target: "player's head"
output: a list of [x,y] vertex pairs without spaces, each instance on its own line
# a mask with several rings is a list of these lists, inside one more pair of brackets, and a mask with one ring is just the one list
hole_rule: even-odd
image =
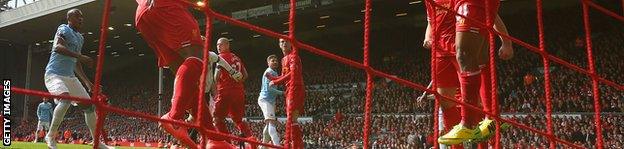
[[49,100],[49,99],[44,97],[43,99],[42,97],[43,102],[48,102]]
[[273,69],[277,69],[279,68],[279,64],[278,59],[276,55],[271,55],[267,57],[267,63],[269,67]]
[[286,54],[290,53],[290,52],[292,49],[291,43],[284,39],[281,39],[280,37],[279,41],[279,45],[283,53]]
[[68,23],[71,27],[76,29],[80,29],[83,22],[83,16],[82,12],[78,9],[75,8],[68,11],[66,16],[68,21]]
[[229,39],[228,39],[224,37],[217,39],[217,49],[219,53],[225,52],[229,52],[230,50],[230,48]]

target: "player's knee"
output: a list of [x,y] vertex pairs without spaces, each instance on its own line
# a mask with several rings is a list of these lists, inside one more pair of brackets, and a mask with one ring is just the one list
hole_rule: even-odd
[[471,65],[471,62],[473,62],[475,58],[470,54],[468,50],[465,50],[465,48],[461,48],[459,47],[457,48],[456,57],[457,61],[460,66],[464,66]]

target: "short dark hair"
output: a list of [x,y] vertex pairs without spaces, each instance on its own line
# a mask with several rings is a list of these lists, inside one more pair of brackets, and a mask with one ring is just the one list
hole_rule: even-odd
[[72,8],[74,9],[70,9],[67,13],[67,14],[66,18],[69,19],[70,17],[71,16],[76,14],[77,13],[82,13],[81,10],[80,10],[76,8]]
[[269,55],[267,58],[267,61],[270,61],[272,59],[277,59],[277,57],[274,53],[273,55]]

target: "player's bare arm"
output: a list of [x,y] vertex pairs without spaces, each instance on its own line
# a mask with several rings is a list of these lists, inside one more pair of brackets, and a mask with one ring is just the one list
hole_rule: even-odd
[[423,42],[423,47],[427,49],[430,49],[431,47],[431,34],[432,30],[431,25],[428,21],[425,34]]
[[[499,37],[502,42],[502,44],[499,50],[499,57],[504,60],[508,60],[512,58],[513,58],[513,52],[514,52],[511,40],[507,39],[502,36],[499,36]],[[497,13],[495,20],[494,29],[503,35],[509,35],[505,24],[502,20],[498,14]]]
[[83,70],[82,65],[79,61],[76,65],[75,73],[81,81],[82,82],[83,82],[86,87],[88,91],[92,91],[93,84],[92,83],[87,77]]

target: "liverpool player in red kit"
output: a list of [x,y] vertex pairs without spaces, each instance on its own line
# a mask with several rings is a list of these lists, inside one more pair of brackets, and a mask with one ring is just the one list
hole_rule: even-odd
[[[437,92],[443,96],[449,98],[455,98],[459,87],[459,81],[458,76],[459,68],[455,55],[455,14],[438,7],[428,8],[427,14],[428,26],[427,26],[423,43],[423,47],[432,50],[436,50],[435,56],[436,58],[435,62],[437,66],[434,73],[437,75],[436,84]],[[452,127],[461,121],[460,109],[455,103],[445,100],[440,100],[440,104],[442,112],[442,119],[444,126],[443,132],[448,132]],[[444,7],[449,9],[453,9],[454,4],[453,0],[435,0],[435,2]],[[434,30],[436,32],[438,37],[436,43],[433,43]],[[454,145],[450,147],[456,149],[461,148],[461,146]],[[433,24],[434,20],[436,24]]]
[[[242,132],[244,137],[253,137],[253,133],[249,127],[242,119],[245,113],[245,93],[243,81],[238,81],[234,79],[226,72],[221,72],[219,67],[216,72],[216,77],[217,81],[216,86],[215,111],[214,112],[215,124],[219,132],[230,134],[225,122],[225,117],[229,115],[232,119],[238,129]],[[232,68],[243,74],[242,80],[245,80],[248,76],[243,62],[235,54],[231,52],[229,40],[226,38],[221,38],[217,40],[217,48],[220,57],[221,57],[232,66]]]
[[[197,117],[197,105],[199,89],[199,81],[201,74],[203,62],[200,58],[203,43],[200,35],[198,23],[187,9],[190,5],[181,1],[173,0],[136,0],[138,4],[135,19],[136,27],[146,42],[154,51],[158,58],[158,66],[167,66],[175,75],[174,88],[171,108],[169,112],[161,117],[162,119],[177,120],[182,120],[187,110],[189,110],[193,117]],[[196,148],[194,141],[190,140],[185,127],[175,127],[168,123],[159,123],[162,128],[191,148]],[[204,121],[200,122],[194,122],[210,130],[214,130],[212,123],[212,118],[210,114],[204,114]],[[236,80],[240,80],[242,76],[240,72],[232,69],[228,66],[228,70]],[[219,59],[214,53],[211,53],[211,59]],[[203,136],[202,142],[213,136]],[[221,147],[213,144],[212,146]],[[209,106],[205,104],[206,109]]]
[[292,123],[290,130],[291,131],[286,134],[291,136],[292,140],[292,144],[283,144],[286,146],[292,145],[292,148],[304,148],[302,131],[297,121],[299,115],[303,112],[305,93],[305,89],[303,81],[302,70],[302,66],[301,61],[297,53],[292,48],[291,43],[283,39],[279,39],[279,45],[284,55],[282,59],[282,75],[276,78],[272,78],[270,85],[274,85],[285,84],[286,108],[287,114],[291,114],[290,116]]
[[[508,34],[505,26],[497,12],[499,4],[499,0],[488,0],[489,4],[487,9],[485,5],[486,0],[455,0],[454,9],[458,13],[474,20],[470,20],[456,15],[455,36],[456,56],[460,71],[459,76],[461,97],[464,102],[478,107],[479,98],[484,111],[490,112],[490,79],[488,48],[488,30],[480,26],[478,22],[485,24],[487,12],[492,17],[494,29],[503,34]],[[489,137],[490,133],[488,127],[492,121],[486,118],[477,127],[477,122],[484,116],[475,110],[468,109],[461,106],[461,122],[446,134],[437,139],[442,144],[458,144],[467,141],[484,139]],[[502,39],[502,44],[499,53],[500,58],[505,60],[510,59],[513,55],[513,48],[510,40]]]

